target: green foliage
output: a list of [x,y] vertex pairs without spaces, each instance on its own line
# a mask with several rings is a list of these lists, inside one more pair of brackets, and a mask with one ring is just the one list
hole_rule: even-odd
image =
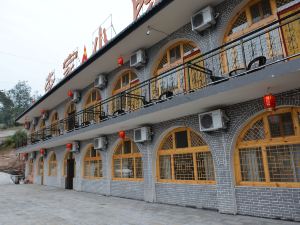
[[19,130],[15,132],[15,134],[5,139],[4,143],[4,147],[10,147],[15,148],[17,144],[18,143],[19,143],[25,139],[27,138],[27,133],[23,130]]
[[14,88],[8,91],[8,95],[14,104],[12,117],[15,120],[17,116],[27,109],[31,104],[32,100],[31,95],[31,88],[27,83],[26,81],[19,81],[14,87]]
[[14,105],[11,99],[7,96],[5,92],[1,91],[0,92],[0,123],[2,128],[4,128],[8,126],[12,126],[14,123],[12,116],[13,110]]

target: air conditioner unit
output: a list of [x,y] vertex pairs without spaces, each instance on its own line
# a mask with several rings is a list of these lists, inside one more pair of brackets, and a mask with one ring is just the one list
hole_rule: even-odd
[[149,127],[142,127],[140,128],[134,129],[134,142],[142,142],[151,140],[151,128]]
[[31,152],[29,155],[29,159],[35,159],[36,155],[36,152]]
[[32,121],[32,124],[34,127],[38,125],[38,117],[34,117]]
[[107,83],[107,80],[105,75],[101,74],[95,79],[94,83],[94,87],[101,89],[105,88]]
[[214,12],[213,8],[210,6],[206,6],[208,7],[204,8],[196,13],[191,17],[191,20],[192,30],[200,32],[206,29],[212,25],[216,23]]
[[228,118],[223,111],[219,109],[220,110],[216,110],[200,114],[199,113],[199,117],[200,131],[212,131],[226,128],[226,124],[229,120]]
[[107,138],[103,136],[101,137],[95,138],[94,141],[94,149],[101,150],[105,150],[107,145]]
[[72,150],[71,148],[70,152],[75,153],[79,153],[80,151],[80,142],[79,141],[76,141],[72,142]]
[[130,67],[135,67],[137,68],[143,66],[146,62],[146,58],[145,51],[141,49],[137,51],[131,55],[130,60]]
[[43,120],[47,120],[49,116],[49,115],[48,111],[44,111],[46,112],[43,112],[42,117]]
[[72,98],[72,102],[77,103],[80,101],[80,93],[78,91],[74,91],[73,94]]

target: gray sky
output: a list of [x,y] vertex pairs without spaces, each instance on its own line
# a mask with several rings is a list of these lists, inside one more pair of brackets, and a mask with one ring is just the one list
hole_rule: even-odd
[[63,62],[70,53],[78,47],[80,60],[82,58],[83,46],[86,45],[88,56],[91,54],[92,50],[93,33],[104,20],[112,13],[114,27],[117,33],[133,21],[131,0],[116,0],[112,1],[106,0],[53,0],[49,1],[35,0],[0,0],[0,90],[7,90],[11,88],[20,80],[26,80],[34,91],[44,94],[44,88],[45,80],[49,72],[55,69],[56,78],[62,78],[62,66]]

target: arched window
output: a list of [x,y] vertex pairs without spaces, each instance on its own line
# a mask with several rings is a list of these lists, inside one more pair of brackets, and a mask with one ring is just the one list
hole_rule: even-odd
[[208,184],[215,184],[215,178],[213,158],[208,146],[198,134],[189,128],[177,128],[165,136],[158,149],[157,164],[158,181],[161,182],[199,183]]
[[65,129],[68,131],[70,131],[76,128],[77,125],[78,127],[78,124],[76,122],[76,106],[72,101],[68,106],[65,112]]
[[[299,35],[300,29],[297,20],[288,24],[270,31],[265,30],[260,32],[260,35],[255,34],[242,40],[238,43],[236,42],[229,46],[227,46],[228,49],[222,55],[222,68],[224,73],[232,72],[238,69],[243,70],[248,67],[251,61],[259,57],[264,56],[269,61],[277,60],[285,55],[290,55],[294,54],[300,50],[300,46],[298,46],[300,39]],[[252,0],[247,3],[230,22],[224,38],[224,43],[226,43],[236,39],[261,27],[265,26],[276,20],[299,10],[299,8],[289,10],[286,12],[278,12],[278,8],[293,1],[290,0]],[[284,21],[281,24],[288,22]]]
[[287,187],[300,187],[300,107],[296,108],[283,108],[279,109],[274,112],[265,112],[255,118],[247,125],[239,135],[234,155],[235,159],[235,165],[236,181],[237,185],[241,185]]
[[46,137],[46,125],[45,120],[41,118],[39,129],[40,138],[44,140]]
[[113,179],[134,180],[138,181],[143,180],[143,169],[142,156],[135,143],[133,142],[129,139],[121,140],[114,152],[113,157]]
[[44,158],[42,157],[40,157],[38,163],[37,168],[38,166],[37,173],[39,176],[43,176],[44,174]]
[[68,159],[74,159],[74,177],[76,177],[76,162],[74,154],[70,152],[67,152],[64,157],[63,166],[63,176],[66,177],[67,175],[67,168],[68,164],[67,163]]
[[102,177],[103,176],[102,167],[102,163],[101,156],[99,151],[95,150],[93,146],[89,146],[84,157],[83,164],[83,177],[87,179],[97,179]]
[[34,172],[34,163],[33,159],[29,159],[28,166],[28,175],[29,175],[33,176]]
[[206,78],[204,73],[199,69],[184,67],[186,68],[178,68],[177,66],[193,59],[197,58],[197,66],[203,67],[204,63],[198,59],[200,55],[200,51],[197,47],[196,44],[190,41],[179,41],[166,49],[158,60],[156,69],[154,71],[154,76],[160,75],[173,68],[177,68],[175,71],[171,72],[167,75],[152,81],[151,83],[152,99],[161,99],[161,97],[167,93],[178,94],[184,91],[196,89],[203,87],[206,83]]
[[139,80],[137,76],[133,71],[129,70],[127,70],[121,74],[115,84],[112,94],[114,95],[118,95],[118,97],[116,97],[112,103],[112,108],[111,110],[113,114],[118,114],[122,112],[130,110],[134,110],[140,107],[141,105],[141,100],[140,100],[135,96],[133,95],[141,96],[141,89],[138,88],[126,95],[121,95],[121,93],[135,86],[139,83]]
[[[100,104],[96,105],[98,104],[101,98],[100,97],[100,93],[98,89],[94,88],[87,93],[87,95],[85,99],[84,108],[83,121],[85,124],[83,125],[88,125],[89,123],[93,121],[95,122],[99,122],[101,114],[101,108]],[[98,105],[97,106],[97,107],[94,106]]]
[[51,176],[57,176],[57,163],[56,154],[53,152],[50,157],[49,162],[49,166],[48,175]]
[[59,117],[57,112],[54,112],[51,118],[51,135],[55,136],[59,135],[60,131],[59,133]]

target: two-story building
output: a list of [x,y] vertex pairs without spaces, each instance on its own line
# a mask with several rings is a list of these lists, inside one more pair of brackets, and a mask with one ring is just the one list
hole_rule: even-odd
[[238,214],[300,221],[300,10],[300,0],[162,0],[126,28],[48,92],[17,118],[17,122],[27,124],[28,138],[19,145],[17,151],[27,156],[26,175],[32,178],[33,183],[146,201],[217,210],[221,213]]

